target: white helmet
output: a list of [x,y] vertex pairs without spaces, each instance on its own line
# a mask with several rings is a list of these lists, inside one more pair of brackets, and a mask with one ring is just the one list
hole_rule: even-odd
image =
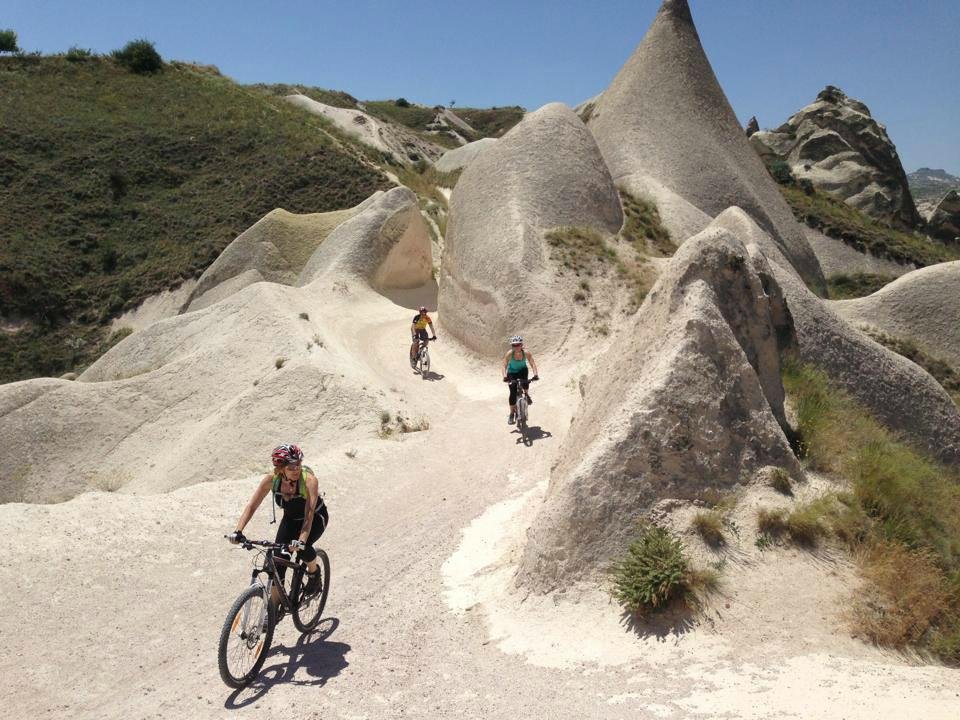
[[519,345],[523,344],[523,337],[519,335],[514,335],[516,336],[511,337],[510,342],[511,346]]

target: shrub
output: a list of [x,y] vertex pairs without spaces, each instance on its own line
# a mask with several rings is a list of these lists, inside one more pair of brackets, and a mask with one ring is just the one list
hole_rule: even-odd
[[864,595],[858,599],[853,609],[856,629],[877,644],[899,647],[919,642],[929,631],[946,606],[949,598],[947,585],[936,565],[934,555],[928,551],[912,551],[900,543],[881,542],[871,546],[861,558],[861,573],[872,583]]
[[770,174],[777,183],[781,185],[789,185],[794,183],[795,178],[789,165],[785,161],[777,160],[768,165],[768,170]]
[[279,357],[275,359],[275,367],[277,370],[281,369],[284,365],[287,359],[283,357]]
[[724,519],[722,513],[715,511],[709,511],[707,512],[698,512],[693,519],[692,526],[706,543],[712,547],[716,547],[723,544],[725,541],[723,530]]
[[298,316],[301,319],[307,321],[309,320],[309,316],[308,313],[304,312],[300,312]]
[[785,495],[792,495],[792,487],[789,474],[784,468],[776,468],[771,472],[769,484],[772,488]]
[[690,601],[695,600],[697,590],[709,589],[716,583],[716,576],[711,573],[691,571],[681,542],[665,529],[651,524],[642,524],[638,538],[629,546],[626,557],[614,563],[610,568],[613,578],[612,594],[629,612],[642,616],[661,611],[676,601]]
[[19,48],[17,42],[17,33],[11,29],[7,29],[3,30],[0,30],[0,52],[18,52]]
[[162,70],[163,64],[162,58],[156,50],[153,43],[145,39],[139,39],[127,43],[123,48],[112,53],[113,58],[120,64],[136,74],[148,74]]
[[394,103],[397,107],[407,108],[411,106],[410,102],[401,96],[400,98],[396,99]]
[[90,59],[93,55],[92,50],[73,46],[67,50],[64,57],[67,61],[74,62],[82,62]]

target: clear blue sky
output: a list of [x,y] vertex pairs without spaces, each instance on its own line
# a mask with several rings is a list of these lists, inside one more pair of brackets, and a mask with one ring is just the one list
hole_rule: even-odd
[[[598,0],[594,2],[499,0],[469,3],[452,0],[111,0],[5,0],[0,8],[0,28],[14,28],[24,49],[54,53],[76,45],[104,53],[140,36],[153,40],[164,57],[213,64],[238,81],[299,83],[346,90],[360,99],[404,98],[430,104],[456,102],[460,106],[520,105],[532,109],[556,99],[572,105],[603,90],[642,38],[659,7],[659,0]],[[960,0],[690,0],[705,49],[734,108],[743,122],[756,113],[763,127],[774,127],[811,100],[828,83],[864,101],[887,127],[908,172],[920,166],[941,167],[960,175]]]

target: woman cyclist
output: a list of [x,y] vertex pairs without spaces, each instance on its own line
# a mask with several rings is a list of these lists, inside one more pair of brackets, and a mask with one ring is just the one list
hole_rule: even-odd
[[[519,384],[522,388],[530,405],[533,401],[529,395],[528,362],[534,373],[532,380],[539,380],[537,367],[532,354],[523,349],[523,337],[518,335],[512,337],[510,341],[511,349],[505,356],[502,369],[503,381],[510,383],[510,392],[509,396],[510,414],[507,422],[512,425],[516,419],[517,388]],[[512,382],[517,379],[520,382]]]
[[[230,537],[230,542],[236,544],[244,539],[243,530],[267,494],[272,492],[276,505],[284,509],[274,542],[288,544],[290,552],[298,551],[298,557],[307,563],[307,583],[304,590],[308,595],[316,592],[321,579],[317,569],[317,555],[312,545],[323,533],[328,523],[328,512],[324,502],[319,498],[317,478],[310,468],[302,465],[303,453],[296,444],[281,444],[272,451],[273,472],[267,474],[262,478],[241,515],[234,532]],[[280,568],[281,578],[286,568]]]

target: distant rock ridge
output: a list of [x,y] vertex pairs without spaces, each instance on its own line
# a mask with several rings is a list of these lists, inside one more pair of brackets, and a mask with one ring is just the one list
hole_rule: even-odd
[[895,147],[884,126],[875,120],[864,103],[848,96],[837,87],[828,86],[817,95],[816,101],[800,110],[775,130],[755,132],[749,139],[756,151],[769,162],[779,160],[786,162],[796,177],[808,180],[816,187],[838,197],[870,216],[903,228],[912,229],[922,225],[922,220],[913,201],[906,175]]
[[[733,205],[741,207],[765,229],[796,271],[813,286],[823,286],[823,277],[816,259],[790,209],[747,138],[706,57],[686,0],[667,0],[643,40],[607,88],[594,102],[586,121],[618,185],[647,186],[660,192],[650,194],[658,203],[665,225],[685,229],[679,243],[706,227],[699,213],[708,221]],[[674,224],[674,212],[681,212],[685,219]]]

